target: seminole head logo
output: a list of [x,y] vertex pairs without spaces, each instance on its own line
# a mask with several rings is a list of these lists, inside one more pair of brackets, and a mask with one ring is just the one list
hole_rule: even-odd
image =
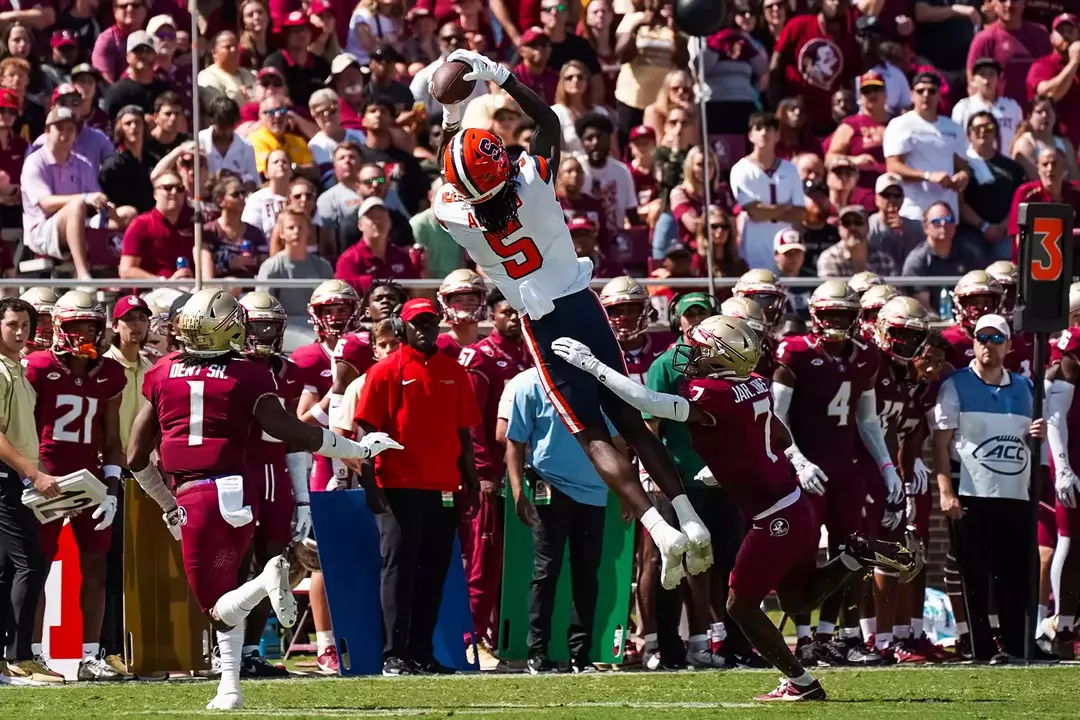
[[803,78],[809,85],[825,90],[832,90],[835,82],[843,71],[844,63],[842,54],[838,46],[829,38],[816,38],[804,44],[799,52],[798,59],[798,67]]

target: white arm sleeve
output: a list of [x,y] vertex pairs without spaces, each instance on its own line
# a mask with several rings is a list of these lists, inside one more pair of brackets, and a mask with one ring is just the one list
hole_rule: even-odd
[[134,476],[143,490],[167,513],[176,508],[176,499],[166,486],[159,471],[152,463],[141,471],[133,471]]
[[1047,422],[1046,435],[1056,468],[1065,468],[1072,471],[1068,450],[1069,437],[1068,433],[1067,414],[1071,406],[1075,391],[1075,385],[1064,380],[1045,381],[1046,397],[1044,412]]
[[857,407],[857,425],[860,436],[864,445],[876,462],[879,469],[892,463],[886,443],[880,419],[877,413],[876,392],[872,389],[863,392],[860,396]]
[[311,453],[303,452],[294,452],[286,455],[285,459],[291,482],[295,503],[309,502],[309,477],[313,460]]
[[795,443],[788,420],[789,411],[794,392],[794,388],[774,381],[771,387],[773,403],[774,416],[788,428],[792,443],[785,450],[785,455],[793,465],[806,464],[807,460]]
[[675,420],[679,422],[685,422],[689,414],[689,403],[684,397],[654,391],[597,361],[597,379],[623,400],[637,409],[655,417]]

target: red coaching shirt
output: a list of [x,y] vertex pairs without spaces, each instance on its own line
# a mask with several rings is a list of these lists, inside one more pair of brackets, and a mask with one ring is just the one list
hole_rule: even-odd
[[417,489],[455,491],[462,485],[457,463],[462,449],[459,431],[482,422],[475,397],[465,369],[453,359],[439,353],[428,357],[403,344],[398,351],[369,368],[353,419],[387,433],[404,446],[406,450],[383,453],[376,459],[375,474],[379,486],[385,488]]

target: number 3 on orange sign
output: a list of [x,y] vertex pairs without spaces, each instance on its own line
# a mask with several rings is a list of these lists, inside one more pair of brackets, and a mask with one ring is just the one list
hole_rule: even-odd
[[[522,228],[521,222],[515,219],[502,232],[485,231],[484,236],[490,247],[497,255],[505,260],[502,265],[508,276],[515,280],[522,278],[540,269],[543,263],[543,258],[534,241],[529,237],[523,237],[507,242],[508,237]],[[524,259],[518,259],[517,255],[522,255]]]
[[1063,224],[1061,218],[1035,218],[1033,225],[1033,233],[1046,255],[1045,259],[1033,259],[1031,266],[1031,276],[1034,280],[1042,282],[1052,282],[1059,279],[1063,271],[1063,253],[1062,246]]

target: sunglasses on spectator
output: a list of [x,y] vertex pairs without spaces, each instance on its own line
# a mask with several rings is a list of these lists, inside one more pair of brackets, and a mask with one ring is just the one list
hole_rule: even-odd
[[126,10],[135,10],[144,7],[144,4],[140,2],[134,3],[120,4],[114,5],[115,9],[123,11]]
[[311,199],[315,197],[313,192],[308,191],[304,191],[302,192],[294,193],[290,195],[291,199],[300,200]]
[[559,3],[561,4],[556,4],[542,5],[541,9],[545,12],[565,12],[567,9],[567,5]]
[[904,198],[904,192],[897,190],[891,190],[880,193],[881,197],[882,197],[889,201],[902,201]]
[[248,196],[248,191],[238,189],[233,191],[226,194],[227,197],[235,199],[246,199]]
[[278,108],[272,108],[262,112],[263,116],[274,117],[281,117],[287,115],[289,111],[287,107],[280,107]]
[[713,231],[726,231],[731,229],[731,225],[725,222],[723,223],[716,223],[711,226]]
[[848,215],[840,220],[841,225],[846,228],[851,228],[862,227],[866,225],[866,221],[862,218],[857,216]]
[[158,184],[155,189],[164,191],[171,194],[174,193],[178,193],[183,191],[183,184]]
[[447,43],[462,43],[465,39],[463,34],[451,33],[451,34],[440,35],[440,40]]
[[175,32],[168,30],[160,30],[154,34],[157,39],[167,41],[172,41],[176,39],[176,35]]
[[386,183],[386,179],[385,176],[376,177],[359,180],[361,183],[369,186],[382,185]]
[[975,336],[976,341],[985,345],[999,345],[1004,344],[1007,338],[1003,333],[980,333]]
[[319,116],[327,116],[335,114],[339,111],[339,107],[336,105],[331,105],[326,107],[320,108],[315,110],[315,114]]
[[581,81],[585,78],[580,74],[570,74],[563,77],[566,82],[577,81]]
[[940,227],[954,223],[954,219],[952,215],[947,215],[929,219],[929,223],[933,226]]
[[281,87],[285,84],[282,80],[274,76],[270,76],[262,78],[258,81],[261,86],[269,88],[276,87]]
[[996,123],[986,122],[985,123],[977,124],[971,126],[971,132],[973,133],[980,134],[984,132],[997,132],[997,127]]
[[929,86],[919,86],[921,87],[914,88],[913,91],[916,95],[932,96],[937,94],[939,90],[937,87]]

